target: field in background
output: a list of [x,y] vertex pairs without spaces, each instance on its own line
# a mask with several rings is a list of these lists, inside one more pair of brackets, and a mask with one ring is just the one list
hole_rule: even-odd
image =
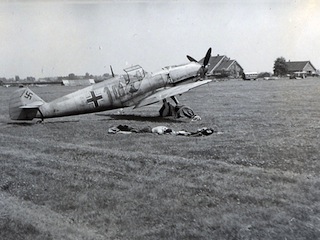
[[[162,119],[157,117],[160,104],[134,110],[129,108],[120,113],[116,110],[109,112],[45,120],[44,124],[35,124],[36,121],[20,123],[10,121],[8,114],[8,99],[14,88],[0,88],[0,239],[316,239],[320,238],[320,153],[320,78],[309,78],[305,80],[250,81],[233,80],[222,82],[213,82],[181,96],[179,100],[193,108],[203,119],[199,122],[191,122],[187,119]],[[205,137],[189,137],[141,133],[111,135],[107,133],[109,127],[123,124],[138,128],[163,125],[173,129],[194,131],[202,127],[211,127],[217,130],[215,134]],[[77,88],[57,86],[31,88],[47,102],[72,91]]]

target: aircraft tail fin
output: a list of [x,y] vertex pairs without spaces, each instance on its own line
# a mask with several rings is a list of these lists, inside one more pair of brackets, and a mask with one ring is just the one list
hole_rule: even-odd
[[39,112],[39,107],[45,103],[43,100],[32,91],[28,88],[22,88],[17,90],[11,95],[9,105],[9,114],[11,119],[14,120],[31,120],[36,117],[38,110]]

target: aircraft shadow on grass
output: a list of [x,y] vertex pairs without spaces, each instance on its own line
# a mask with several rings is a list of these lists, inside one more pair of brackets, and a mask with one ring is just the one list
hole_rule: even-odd
[[[112,119],[113,120],[127,120],[131,121],[148,122],[170,123],[175,122],[173,123],[178,123],[185,122],[181,119],[169,118],[164,118],[158,115],[150,116],[131,114],[94,114],[97,116],[107,117]],[[24,121],[20,122],[15,121],[13,122],[7,122],[7,125],[18,126],[31,126],[39,124],[43,124],[47,125],[50,124],[65,123],[69,123],[78,122],[81,120],[63,120],[59,121],[52,121],[54,122],[48,121],[36,121],[28,122]],[[100,121],[104,121],[107,119],[103,119],[101,120],[97,120]]]
[[51,124],[64,123],[68,123],[79,122],[79,120],[72,120],[68,121],[64,120],[65,121],[55,121],[53,122],[43,121],[23,122],[8,122],[7,125],[25,126],[31,126],[39,124],[47,124],[45,125]]
[[31,126],[35,124],[36,123],[30,122],[9,122],[6,124],[11,125],[26,126]]
[[170,118],[164,118],[160,116],[156,115],[157,116],[147,116],[131,114],[97,114],[95,115],[100,116],[109,117],[115,120],[127,120],[145,122],[165,122],[169,123],[171,122],[175,122],[180,123],[178,122],[183,122],[182,120]]

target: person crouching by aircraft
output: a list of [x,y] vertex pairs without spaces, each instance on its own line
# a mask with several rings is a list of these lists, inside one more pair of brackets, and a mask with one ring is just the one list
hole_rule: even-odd
[[160,116],[162,117],[173,116],[176,118],[180,118],[184,116],[192,119],[192,121],[197,121],[201,120],[200,116],[196,115],[190,107],[183,105],[178,105],[174,106],[170,103],[165,100],[163,100],[163,104],[160,110],[159,111]]

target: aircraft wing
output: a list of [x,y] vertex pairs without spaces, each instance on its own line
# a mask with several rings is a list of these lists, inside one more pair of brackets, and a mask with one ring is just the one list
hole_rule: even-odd
[[208,83],[212,81],[213,80],[202,80],[204,81],[199,81],[190,83],[162,89],[143,99],[133,108],[136,108],[152,104],[172,96],[179,95],[188,91],[192,89]]

